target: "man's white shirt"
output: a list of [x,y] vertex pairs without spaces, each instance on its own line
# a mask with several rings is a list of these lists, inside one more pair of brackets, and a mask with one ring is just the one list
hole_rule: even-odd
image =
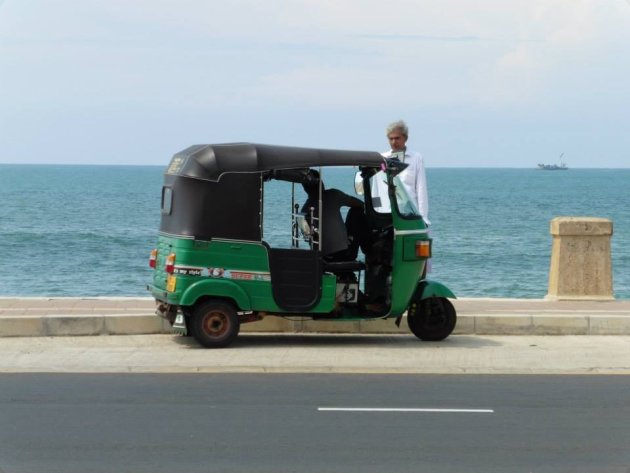
[[[422,154],[406,150],[404,154],[403,162],[408,164],[407,168],[401,172],[399,176],[405,186],[407,191],[416,204],[419,211],[427,225],[431,225],[428,215],[429,211],[428,200],[428,193],[427,189],[425,169]],[[392,156],[392,151],[382,152],[382,156],[388,158]]]

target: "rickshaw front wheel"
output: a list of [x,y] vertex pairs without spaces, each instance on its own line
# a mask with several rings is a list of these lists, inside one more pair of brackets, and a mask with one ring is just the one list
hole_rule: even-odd
[[203,346],[209,348],[220,348],[228,346],[237,336],[239,332],[240,326],[236,310],[232,304],[222,300],[209,300],[202,303],[194,309],[190,321],[190,327],[193,337]]
[[456,311],[452,304],[447,298],[435,297],[431,297],[423,300],[414,301],[408,309],[407,318],[408,325],[411,331],[415,336],[424,341],[440,341],[448,337],[454,329],[456,324]]

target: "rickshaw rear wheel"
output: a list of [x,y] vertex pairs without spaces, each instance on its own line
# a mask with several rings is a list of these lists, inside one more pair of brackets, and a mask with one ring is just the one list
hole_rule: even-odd
[[415,336],[424,341],[441,341],[448,337],[454,329],[456,324],[456,311],[452,304],[447,298],[432,297],[422,300],[414,301],[408,310],[407,319],[408,325],[411,331]]
[[220,348],[228,346],[238,335],[240,328],[237,312],[234,306],[228,302],[221,300],[209,300],[202,303],[194,309],[190,321],[190,327],[193,337],[203,346],[209,348]]

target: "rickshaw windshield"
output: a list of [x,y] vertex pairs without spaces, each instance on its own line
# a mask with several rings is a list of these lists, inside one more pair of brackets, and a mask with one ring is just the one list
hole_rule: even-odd
[[[372,203],[374,210],[378,213],[391,213],[391,203],[389,197],[387,183],[387,178],[385,172],[380,171],[370,178],[370,183]],[[420,215],[416,205],[409,195],[402,181],[398,175],[393,178],[397,208],[401,216],[406,217],[416,217]]]

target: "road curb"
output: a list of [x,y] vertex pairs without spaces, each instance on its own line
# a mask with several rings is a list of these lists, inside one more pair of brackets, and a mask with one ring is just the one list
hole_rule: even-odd
[[[31,337],[94,335],[134,335],[171,333],[172,329],[166,321],[154,315],[155,303],[152,298],[116,297],[63,297],[57,298],[35,297],[28,298],[10,297],[0,297],[0,337]],[[539,299],[508,299],[464,298],[453,300],[458,314],[458,322],[453,334],[470,335],[630,335],[630,300],[607,301],[550,301]],[[359,320],[355,321],[315,320],[298,317],[270,317],[258,321],[241,325],[241,332],[280,333],[310,333],[409,334],[405,318],[397,328],[393,319]]]
[[[103,314],[69,315],[15,316],[0,315],[0,337],[26,337],[161,334],[171,333],[172,329],[167,322],[152,314]],[[549,316],[545,315],[533,316],[511,315],[475,315],[463,314],[458,317],[458,322],[453,334],[466,335],[630,335],[630,316],[616,315],[579,315]],[[394,319],[361,321],[337,321],[289,320],[278,317],[269,317],[259,321],[241,325],[241,331],[245,333],[341,333],[380,334],[408,334],[409,330],[404,317],[399,327],[395,326]]]

